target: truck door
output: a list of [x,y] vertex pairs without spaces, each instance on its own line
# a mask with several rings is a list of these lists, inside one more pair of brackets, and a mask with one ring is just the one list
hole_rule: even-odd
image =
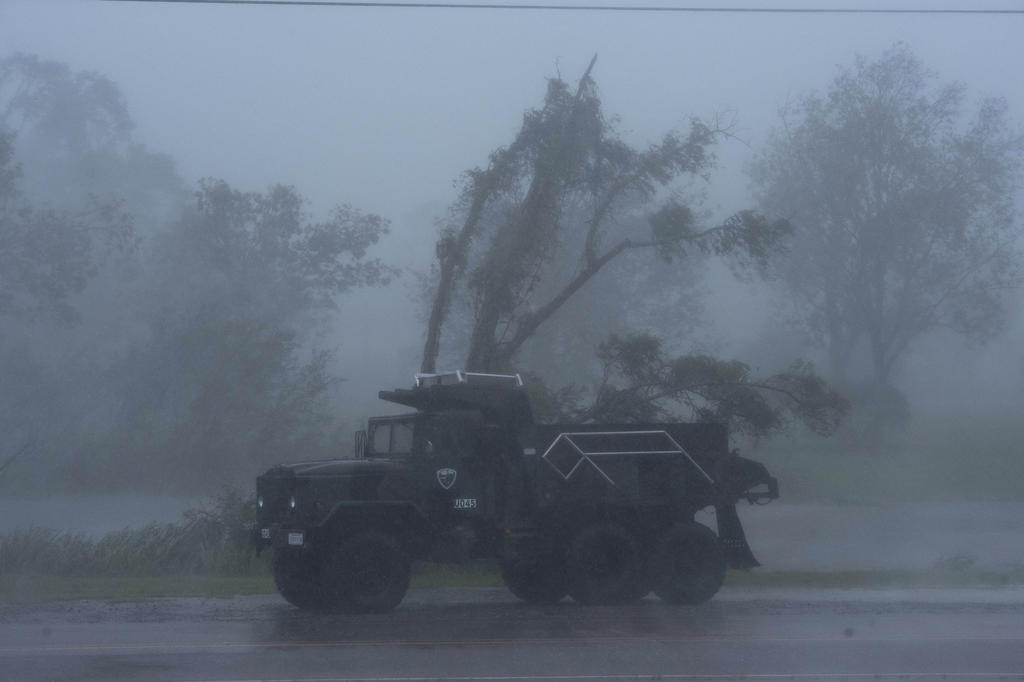
[[493,446],[492,429],[484,425],[478,412],[431,414],[423,421],[418,445],[418,476],[425,491],[425,507],[441,529],[468,524],[474,526],[482,519],[496,519],[496,481],[499,471],[499,454]]
[[490,425],[479,425],[473,432],[463,451],[462,468],[468,473],[465,483],[454,503],[456,509],[462,508],[467,515],[488,521],[493,526],[501,518],[500,514],[502,466],[498,429]]

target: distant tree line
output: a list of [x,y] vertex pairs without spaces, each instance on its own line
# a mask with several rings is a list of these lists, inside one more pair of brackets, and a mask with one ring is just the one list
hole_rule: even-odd
[[13,458],[0,482],[9,489],[114,489],[129,486],[192,494],[212,491],[296,452],[310,457],[333,455],[341,449],[335,419],[326,401],[333,378],[328,367],[330,350],[317,347],[316,334],[326,315],[336,313],[338,296],[352,288],[385,284],[395,271],[368,254],[388,229],[388,221],[343,204],[322,220],[309,215],[296,188],[276,185],[261,193],[240,192],[219,179],[203,179],[190,195],[169,157],[146,150],[132,138],[133,123],[118,87],[104,77],[24,54],[0,61],[0,311],[0,428],[0,455]]
[[1021,235],[1014,204],[1018,197],[1024,139],[1010,124],[1005,100],[984,99],[970,118],[965,115],[966,87],[957,83],[935,86],[935,76],[900,43],[873,61],[858,57],[852,68],[841,69],[824,94],[805,95],[783,110],[780,125],[754,163],[750,173],[763,211],[785,217],[795,229],[787,254],[768,263],[768,271],[779,285],[789,314],[809,339],[826,350],[831,376],[864,406],[870,423],[879,427],[906,417],[907,405],[893,381],[917,342],[930,333],[945,329],[982,344],[1003,329],[1009,295],[1021,280]]
[[[837,74],[823,94],[810,93],[790,104],[749,170],[757,204],[713,222],[699,199],[715,163],[714,148],[730,126],[694,119],[685,131],[669,131],[644,148],[628,144],[604,111],[591,64],[575,84],[552,77],[539,107],[527,110],[517,135],[463,175],[457,196],[441,225],[433,270],[424,275],[424,346],[420,370],[524,371],[543,418],[604,421],[714,420],[761,438],[795,424],[825,436],[840,428],[851,409],[869,433],[879,434],[909,408],[898,386],[899,371],[919,340],[936,330],[952,330],[983,343],[1001,330],[1009,292],[1020,283],[1020,233],[1015,210],[1024,146],[1001,100],[985,100],[967,117],[963,85],[942,86],[905,46],[897,44],[874,61],[860,58]],[[343,204],[323,218],[309,215],[299,190],[285,185],[247,193],[211,177],[189,189],[168,157],[136,141],[127,105],[118,87],[103,76],[20,53],[0,61],[0,479],[0,489],[114,489],[129,485],[179,492],[209,491],[282,458],[335,456],[347,442],[332,395],[331,349],[322,347],[317,334],[333,316],[344,315],[343,293],[387,284],[398,272],[372,254],[389,229],[388,220]],[[809,349],[820,349],[824,372],[802,357],[763,372],[740,359],[721,358],[701,332],[706,326],[704,273],[714,258],[773,291]]]
[[[713,145],[729,131],[717,122],[693,121],[688,132],[671,131],[643,150],[626,144],[603,112],[590,65],[574,88],[559,78],[550,79],[543,105],[525,113],[521,130],[509,144],[493,151],[486,166],[466,171],[460,195],[441,230],[422,371],[433,371],[446,332],[457,364],[483,372],[527,366],[548,377],[548,368],[570,367],[577,384],[551,388],[544,402],[558,418],[643,421],[674,418],[724,420],[760,437],[797,419],[816,433],[832,434],[848,411],[850,398],[871,446],[888,426],[906,417],[906,399],[892,381],[916,341],[936,329],[951,330],[984,343],[1004,324],[1008,294],[1020,281],[1020,237],[1015,211],[1024,143],[1008,121],[1005,101],[984,100],[972,120],[965,120],[963,85],[933,86],[934,76],[900,43],[873,61],[858,57],[853,68],[840,70],[824,95],[807,94],[783,112],[781,124],[750,167],[758,206],[741,210],[719,224],[705,224],[691,185],[714,166]],[[760,377],[748,364],[680,347],[699,325],[700,266],[709,257],[724,258],[740,277],[760,278],[774,289],[808,345],[826,349],[828,385],[807,360],[797,358],[774,374]]]

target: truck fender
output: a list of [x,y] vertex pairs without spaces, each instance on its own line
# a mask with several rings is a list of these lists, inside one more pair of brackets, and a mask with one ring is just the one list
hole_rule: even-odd
[[320,525],[321,528],[340,535],[350,531],[374,528],[405,539],[409,534],[423,536],[431,532],[429,521],[418,506],[408,501],[387,501],[343,500],[336,503]]
[[745,570],[760,566],[748,543],[734,504],[720,504],[715,506],[719,540],[725,555],[726,563],[730,568]]

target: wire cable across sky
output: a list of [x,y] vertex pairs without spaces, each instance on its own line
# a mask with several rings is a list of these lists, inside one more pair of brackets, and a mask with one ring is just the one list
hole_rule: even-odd
[[107,2],[118,2],[154,4],[168,4],[274,6],[283,6],[414,9],[509,10],[608,12],[638,12],[746,14],[847,14],[928,15],[1024,15],[1024,9],[994,9],[974,8],[970,9],[942,8],[870,8],[849,7],[841,8],[807,7],[722,7],[654,5],[587,5],[528,3],[481,3],[357,1],[347,0],[101,0]]

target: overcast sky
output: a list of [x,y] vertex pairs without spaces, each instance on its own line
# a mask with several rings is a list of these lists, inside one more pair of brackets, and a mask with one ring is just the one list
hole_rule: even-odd
[[[739,135],[756,144],[786,97],[824,86],[839,64],[849,64],[855,52],[873,56],[895,41],[903,41],[944,78],[966,81],[972,95],[1007,96],[1016,115],[1023,110],[1024,16],[779,15],[606,13],[229,6],[85,2],[6,2],[0,8],[0,45],[5,53],[26,51],[106,74],[122,87],[138,125],[138,137],[153,148],[171,153],[188,179],[212,174],[253,189],[277,181],[296,183],[318,206],[345,200],[398,219],[423,204],[448,203],[452,180],[514,134],[524,108],[540,103],[546,77],[560,73],[569,80],[579,75],[594,52],[600,56],[595,73],[608,112],[617,114],[639,142],[697,116],[733,112]],[[750,2],[746,6],[850,6],[850,2]],[[980,6],[933,0],[898,4],[905,7]],[[747,150],[726,150],[722,158],[730,166],[741,165]],[[1024,3],[989,2],[985,7],[1024,7]]]
[[[970,97],[1004,96],[1016,121],[1024,121],[1024,16],[906,15],[809,15],[528,12],[480,10],[217,6],[109,2],[6,2],[0,5],[0,55],[23,51],[106,74],[122,88],[137,126],[137,138],[152,149],[173,155],[187,181],[206,176],[222,177],[240,188],[257,190],[275,181],[295,184],[318,212],[343,201],[393,220],[392,259],[426,268],[433,253],[434,219],[454,196],[452,184],[462,170],[485,163],[488,152],[513,138],[524,109],[541,103],[546,77],[578,78],[594,52],[600,56],[594,73],[607,113],[618,115],[629,140],[641,144],[695,117],[725,113],[734,118],[739,139],[720,146],[721,169],[710,189],[712,205],[724,214],[749,204],[742,166],[776,120],[777,111],[787,98],[825,87],[839,65],[849,65],[857,52],[873,58],[895,41],[905,41],[943,80],[965,81]],[[699,2],[647,0],[675,4],[810,7],[870,6],[854,0]],[[873,6],[1024,8],[1024,2],[879,2]],[[401,370],[415,369],[415,356]]]

